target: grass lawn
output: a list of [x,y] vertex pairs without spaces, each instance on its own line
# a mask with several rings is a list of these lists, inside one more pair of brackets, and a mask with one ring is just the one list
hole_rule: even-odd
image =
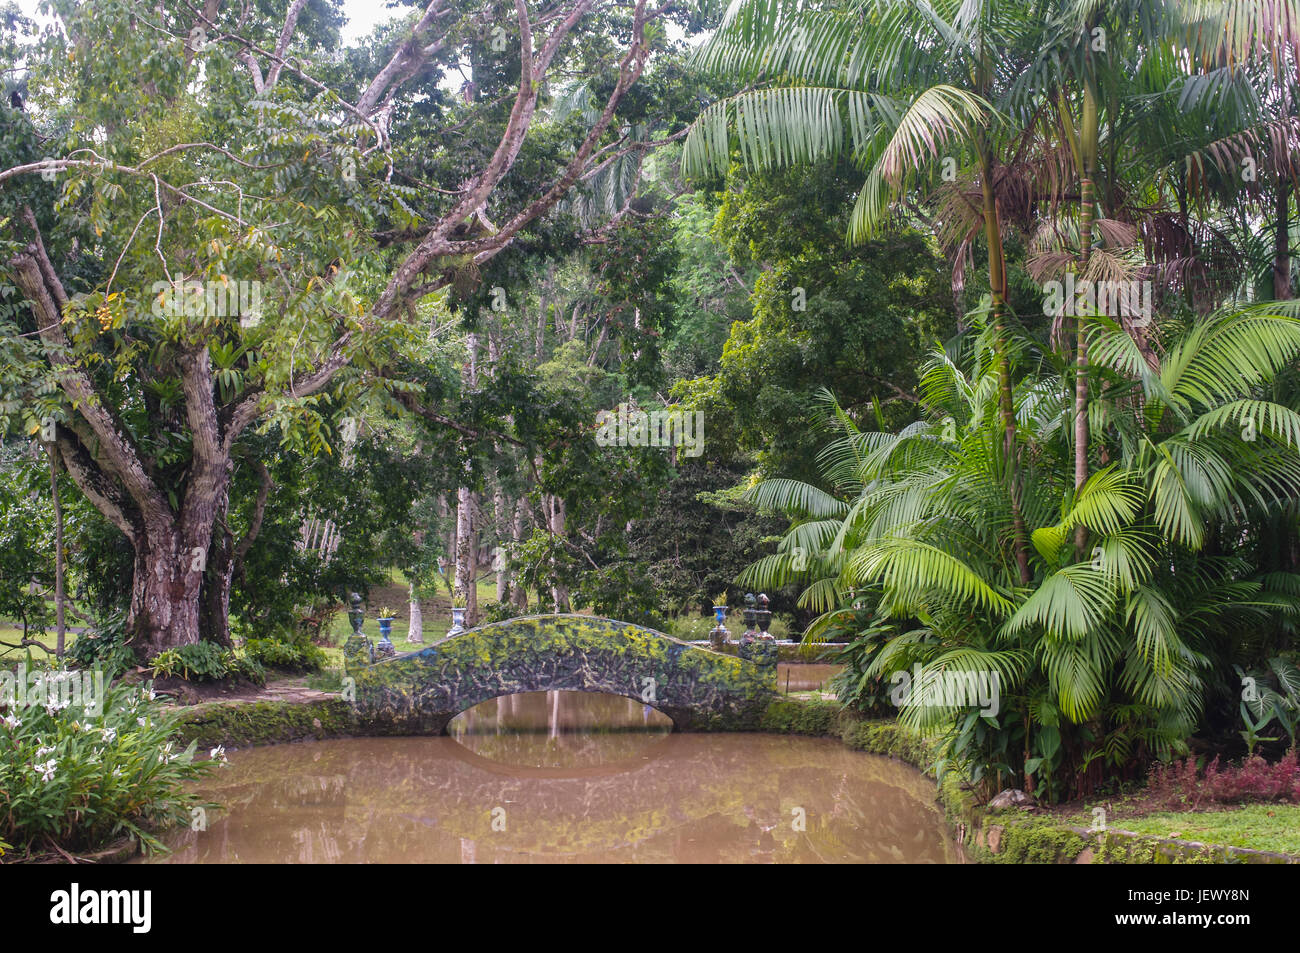
[[[1156,813],[1134,818],[1111,817],[1106,820],[1109,827],[1149,835],[1286,853],[1300,853],[1300,805],[1284,804],[1253,804],[1212,812],[1178,812]],[[1075,819],[1078,824],[1086,826],[1091,823],[1091,815],[1081,815]]]
[[[394,586],[372,589],[370,601],[363,606],[366,613],[362,629],[364,633],[377,641],[379,637],[378,611],[386,605],[394,614],[390,638],[399,653],[416,650],[445,636],[451,627],[450,604],[445,591],[440,589],[422,600],[422,630],[424,645],[406,642],[409,620],[409,604],[406,591],[406,584],[399,571],[393,570]],[[332,622],[329,630],[339,646],[352,630],[346,612],[337,613]],[[479,579],[477,586],[480,607],[496,599],[495,578]],[[341,666],[341,651],[337,651],[338,662]]]
[[[0,663],[12,665],[25,661],[27,651],[31,652],[33,660],[44,660],[48,653],[36,646],[31,646],[18,648],[12,647],[22,640],[22,629],[0,623],[0,642],[10,644],[0,645]],[[45,644],[53,646],[56,640],[56,633],[52,630],[42,634],[37,633],[34,637]],[[71,649],[76,639],[76,633],[68,632],[65,635],[65,651]]]

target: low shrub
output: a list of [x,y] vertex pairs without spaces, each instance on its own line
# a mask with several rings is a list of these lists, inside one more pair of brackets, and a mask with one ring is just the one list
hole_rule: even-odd
[[227,661],[229,674],[241,677],[259,686],[266,684],[266,669],[257,659],[240,652],[230,654]]
[[232,660],[230,651],[211,641],[201,641],[195,644],[179,646],[163,651],[149,661],[156,677],[175,677],[194,682],[219,680],[229,675]]
[[136,663],[134,651],[127,643],[128,632],[123,614],[119,613],[101,620],[97,624],[74,641],[68,652],[68,656],[80,668],[87,670],[97,669],[103,672],[105,678],[113,678],[126,671]]
[[525,614],[510,602],[489,601],[483,606],[481,612],[483,624],[487,624],[506,621]]
[[[88,698],[73,704],[0,706],[0,842],[8,842],[23,851],[47,849],[88,850],[101,847],[125,835],[146,851],[165,849],[155,834],[166,826],[188,822],[198,801],[184,784],[203,775],[212,764],[194,762],[195,743],[179,751],[170,739],[178,718],[155,701],[150,688],[109,683],[104,688],[98,707]],[[79,673],[53,672],[54,679],[79,677]]]
[[[666,622],[665,633],[684,641],[700,641],[709,639],[709,632],[717,625],[713,615],[706,616],[691,614],[669,617]],[[733,631],[733,638],[738,637],[739,633]],[[734,628],[728,624],[729,629]]]
[[1271,764],[1259,755],[1249,756],[1239,764],[1221,767],[1217,756],[1202,771],[1193,758],[1156,765],[1151,770],[1147,788],[1150,801],[1172,810],[1197,809],[1205,805],[1279,801],[1300,802],[1300,760],[1295,749],[1291,749],[1278,761]]
[[317,671],[328,665],[328,658],[322,649],[309,641],[292,643],[272,638],[247,639],[243,647],[244,656],[262,667],[291,672],[306,672]]

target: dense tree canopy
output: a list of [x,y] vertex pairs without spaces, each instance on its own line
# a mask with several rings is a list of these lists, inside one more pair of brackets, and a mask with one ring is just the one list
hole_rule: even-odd
[[[850,642],[842,700],[879,710],[896,674],[998,676],[1002,706],[900,704],[903,722],[944,737],[943,762],[984,783],[1076,797],[1186,749],[1189,737],[1300,720],[1294,637],[1300,605],[1300,312],[1295,304],[1300,180],[1300,18],[1288,0],[696,0],[426,0],[393,4],[394,18],[349,44],[337,0],[177,3],[51,0],[40,26],[0,7],[0,56],[6,61],[0,136],[0,615],[27,634],[58,627],[55,608],[108,630],[119,616],[139,662],[180,646],[333,638],[325,623],[348,596],[403,576],[415,640],[421,601],[444,593],[474,623],[529,611],[585,611],[685,630],[717,600],[764,588],[816,641],[830,634]],[[604,439],[609,412],[690,414],[698,440]],[[1277,690],[1242,700],[1237,685],[1253,671]]]

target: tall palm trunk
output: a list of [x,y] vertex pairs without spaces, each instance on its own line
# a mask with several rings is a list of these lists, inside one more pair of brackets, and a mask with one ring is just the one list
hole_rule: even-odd
[[[1085,278],[1089,266],[1094,218],[1095,194],[1094,178],[1098,145],[1099,124],[1096,98],[1090,81],[1085,81],[1082,120],[1080,130],[1080,225],[1078,267],[1080,278]],[[1088,454],[1089,434],[1087,411],[1089,362],[1085,323],[1082,316],[1076,315],[1075,440],[1075,481],[1076,493],[1086,483],[1089,476]],[[1087,547],[1087,529],[1081,523],[1075,530],[1076,557],[1081,559]]]
[[1009,360],[1005,348],[1005,326],[1006,279],[1005,260],[993,181],[993,161],[991,149],[985,145],[980,154],[983,212],[988,250],[988,266],[992,309],[991,313],[998,381],[1000,416],[1004,431],[1004,452],[1009,480],[1013,525],[1013,547],[1021,583],[1028,584],[1031,579],[1028,557],[1028,538],[1023,516],[1016,434],[1016,425]]
[[1289,203],[1290,185],[1287,179],[1279,175],[1275,198],[1275,242],[1273,268],[1273,295],[1276,300],[1286,300],[1292,297],[1290,282],[1289,229]]

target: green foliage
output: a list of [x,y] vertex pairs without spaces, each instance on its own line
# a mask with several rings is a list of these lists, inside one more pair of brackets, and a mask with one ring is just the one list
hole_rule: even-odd
[[655,588],[640,565],[630,561],[610,561],[598,569],[589,569],[581,574],[577,588],[573,591],[573,604],[576,609],[590,608],[595,615],[657,628],[662,624],[661,607]]
[[[800,603],[828,614],[814,626],[835,624],[860,589],[879,586],[879,608],[901,623],[898,633],[872,632],[854,641],[855,683],[878,699],[878,680],[921,667],[921,686],[960,673],[1000,680],[1000,710],[983,713],[976,704],[929,703],[921,691],[899,711],[904,723],[946,739],[941,764],[958,764],[972,780],[1001,783],[1007,775],[1033,778],[1048,798],[1088,791],[1100,775],[1094,764],[1131,777],[1150,755],[1177,752],[1197,724],[1216,665],[1221,667],[1231,632],[1293,608],[1278,584],[1252,579],[1248,561],[1223,551],[1227,532],[1249,547],[1251,522],[1300,492],[1300,459],[1287,408],[1268,401],[1251,410],[1254,434],[1222,417],[1300,354],[1300,320],[1254,308],[1210,316],[1169,341],[1166,357],[1154,371],[1131,361],[1132,339],[1099,320],[1093,360],[1114,385],[1094,394],[1093,418],[1108,421],[1111,461],[1074,492],[1072,458],[1061,442],[1065,395],[1056,377],[1025,372],[1015,387],[1025,468],[1020,507],[1034,541],[1030,584],[1021,584],[1009,553],[1011,498],[997,458],[1001,435],[994,374],[985,336],[972,341],[969,376],[948,353],[937,353],[920,377],[926,420],[896,433],[862,431],[837,404],[827,403],[826,416],[842,434],[820,454],[823,478],[840,505],[824,506],[827,490],[775,481],[755,489],[754,498],[785,508],[796,521],[774,555],[755,564],[739,580],[746,585],[804,584]],[[1218,554],[1200,552],[1211,532],[1220,540]],[[1136,387],[1146,395],[1142,405],[1121,397]],[[1082,552],[1072,542],[1079,527],[1087,533]]]
[[292,672],[306,672],[317,671],[328,665],[328,658],[321,648],[309,642],[301,641],[291,642],[277,638],[248,639],[243,643],[242,652],[249,659],[263,667]]
[[512,603],[506,602],[499,602],[494,600],[486,603],[480,608],[483,624],[505,621],[509,619],[518,617],[524,613]]
[[5,710],[0,722],[0,789],[6,793],[0,816],[0,837],[21,849],[45,849],[54,844],[66,850],[91,850],[125,835],[146,851],[164,850],[156,832],[169,825],[190,822],[190,809],[200,805],[186,785],[204,774],[210,763],[194,762],[195,743],[179,751],[172,737],[178,718],[154,700],[148,688],[106,685],[102,714],[89,713],[83,704],[54,710],[38,706]]
[[765,713],[762,728],[769,732],[820,736],[836,734],[840,708],[835,705],[820,701],[815,702],[779,700],[771,703]]
[[256,685],[265,685],[267,675],[265,667],[259,660],[241,652],[236,652],[229,655],[226,660],[229,675],[238,678],[242,678]]
[[44,591],[31,592],[31,583],[36,582],[42,590],[52,590],[54,575],[54,525],[50,491],[49,460],[36,443],[0,443],[0,618],[14,620],[22,628],[34,634],[47,626],[52,616],[47,608]]
[[174,735],[184,743],[197,743],[202,749],[217,746],[245,746],[288,743],[293,741],[355,735],[366,730],[357,720],[355,710],[350,703],[337,699],[315,702],[259,702],[191,708],[180,713]]
[[[301,630],[305,638],[319,631],[321,621],[354,590],[366,595],[371,587],[384,583],[395,558],[405,560],[415,530],[413,506],[422,493],[432,491],[449,480],[451,469],[438,454],[410,455],[405,434],[393,435],[370,429],[351,446],[347,462],[332,454],[315,459],[264,445],[266,466],[276,488],[268,499],[259,534],[248,549],[243,571],[234,582],[231,597],[231,631],[245,639],[257,639],[272,631]],[[235,469],[235,518],[245,527],[252,521],[259,481],[255,468],[243,464]],[[329,519],[338,545],[328,553],[300,546],[305,512],[322,524]],[[332,439],[342,440],[342,424],[334,423],[327,432]]]
[[135,665],[135,652],[127,643],[128,634],[123,613],[116,613],[83,633],[73,644],[68,653],[69,657],[83,670],[98,670],[103,672],[105,678],[114,678]]
[[716,624],[713,615],[687,614],[668,617],[664,622],[662,631],[674,637],[684,641],[706,641],[709,637],[709,632]]
[[1275,657],[1266,660],[1264,668],[1245,672],[1238,666],[1234,667],[1242,683],[1240,714],[1245,730],[1240,732],[1246,743],[1248,755],[1253,754],[1259,741],[1275,741],[1279,738],[1264,738],[1261,733],[1275,721],[1288,737],[1290,749],[1295,747],[1300,716],[1300,671],[1289,658]]
[[845,667],[833,677],[830,686],[845,705],[863,713],[881,715],[892,713],[888,681],[875,663],[878,657],[898,631],[894,625],[871,610],[853,606],[823,615],[804,637],[805,644],[821,641],[847,641],[848,645],[834,659]]
[[149,666],[157,677],[173,677],[196,682],[221,680],[230,674],[231,653],[216,643],[203,640],[196,644],[181,646],[165,650],[149,660]]
[[[747,467],[738,464],[726,465],[692,461],[678,466],[651,506],[632,524],[627,534],[628,556],[642,567],[642,573],[653,583],[658,612],[664,615],[710,610],[715,594],[726,589],[736,601],[741,594],[733,582],[744,566],[771,552],[783,525],[779,519],[759,513],[753,505],[742,501],[733,489],[745,479]],[[786,593],[772,592],[774,609],[794,607]]]
[[330,693],[336,693],[341,691],[343,687],[343,675],[339,669],[331,668],[310,675],[307,679],[307,686],[315,690]]
[[954,315],[943,262],[929,241],[917,232],[905,231],[862,249],[848,249],[842,240],[847,218],[843,194],[861,176],[849,165],[819,164],[809,168],[739,179],[724,193],[713,229],[714,240],[726,248],[732,268],[756,274],[749,291],[750,319],[732,322],[715,373],[676,384],[672,394],[690,407],[705,412],[709,430],[709,458],[723,461],[756,452],[763,473],[807,480],[816,475],[815,457],[824,436],[806,424],[820,389],[831,388],[848,407],[878,405],[892,427],[914,420],[915,371],[927,347],[953,333]]
[[1001,864],[1048,864],[1071,863],[1088,846],[1083,837],[1074,832],[1057,827],[1052,819],[1016,819],[1002,827],[998,852],[991,855],[993,862]]

